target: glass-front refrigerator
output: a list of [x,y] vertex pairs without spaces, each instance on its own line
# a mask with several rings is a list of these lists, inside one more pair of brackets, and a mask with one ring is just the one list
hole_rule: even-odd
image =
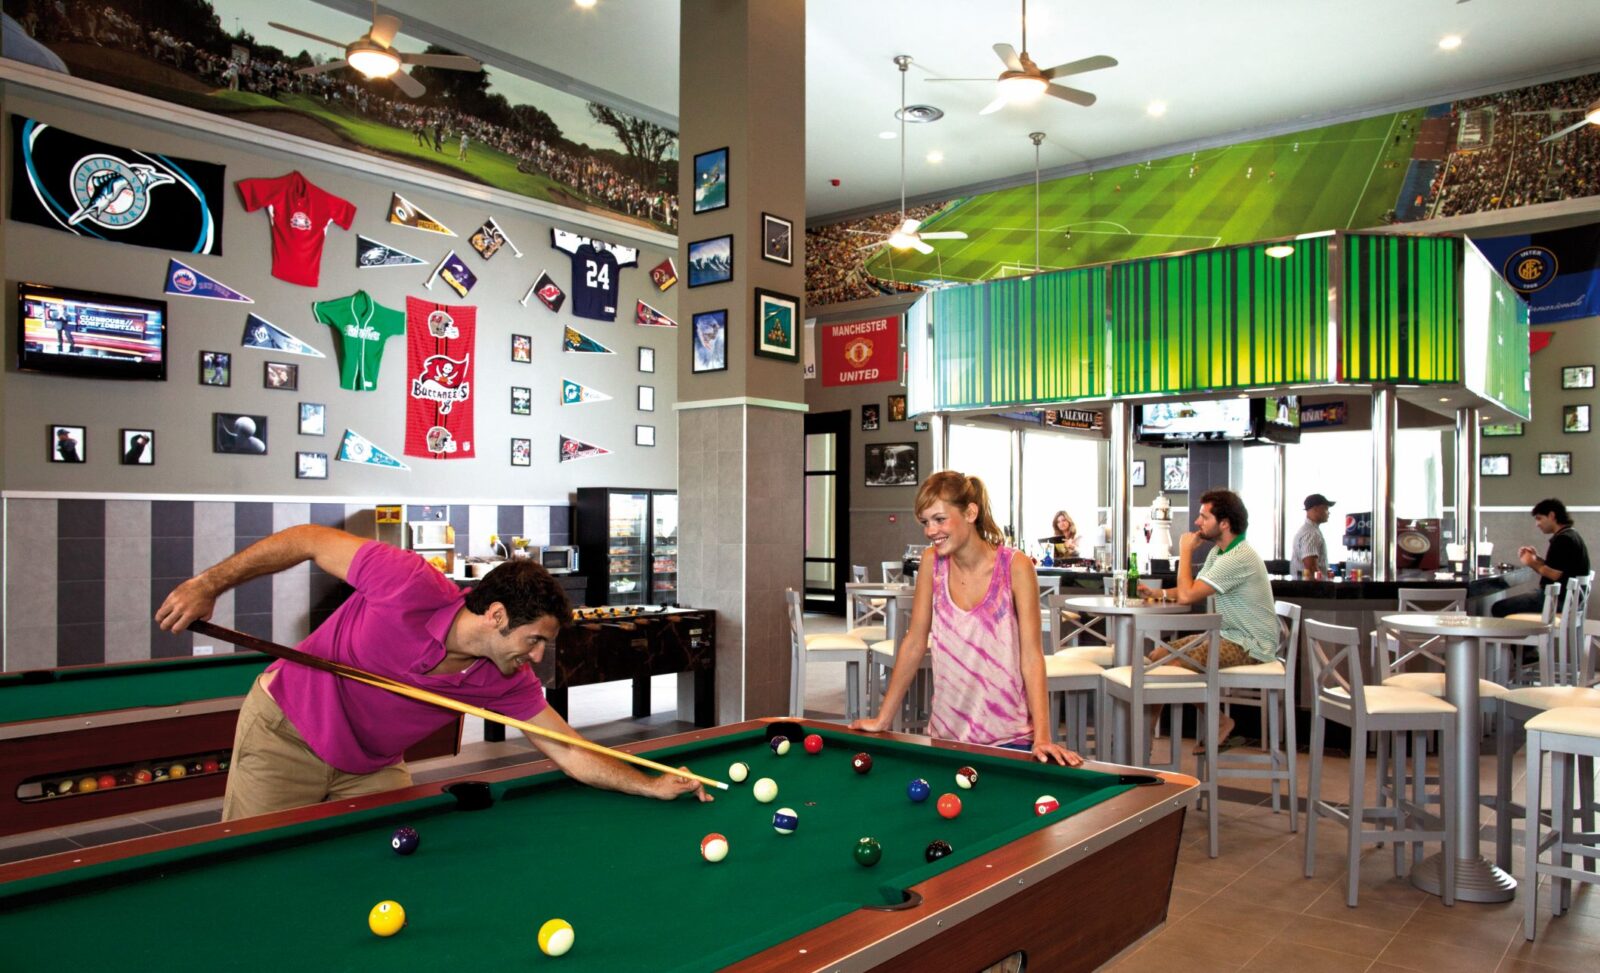
[[582,488],[578,489],[577,534],[581,566],[587,578],[586,603],[592,606],[616,605],[667,604],[677,600],[677,498],[675,492],[605,488]]
[[678,501],[675,491],[651,491],[651,501],[650,598],[649,603],[659,605],[676,604],[678,588]]

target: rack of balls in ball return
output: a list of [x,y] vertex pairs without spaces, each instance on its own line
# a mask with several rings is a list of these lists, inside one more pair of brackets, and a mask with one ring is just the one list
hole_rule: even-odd
[[[543,922],[536,937],[540,950],[551,957],[565,955],[575,944],[576,932],[570,922],[557,916]],[[387,899],[373,906],[368,915],[369,927],[376,936],[391,937],[403,930],[407,915],[401,903]],[[721,863],[730,853],[730,843],[723,834],[712,832],[700,839],[700,856],[709,863]],[[852,851],[857,865],[870,868],[878,864],[883,854],[881,843],[876,837],[864,836],[857,840]],[[420,847],[420,834],[413,827],[401,826],[394,831],[389,842],[395,854],[411,856]],[[791,835],[799,828],[799,813],[791,807],[780,807],[773,813],[772,826],[779,835]],[[934,803],[940,817],[949,820],[960,816],[963,802],[955,792],[943,793]],[[779,785],[770,777],[761,777],[751,785],[752,796],[763,805],[775,802]],[[906,795],[912,803],[925,803],[933,792],[930,783],[918,777],[907,784]],[[954,847],[946,840],[934,839],[924,849],[925,860],[931,863],[954,853]],[[961,791],[976,788],[980,776],[972,766],[962,766],[954,773],[955,784]],[[1059,800],[1048,794],[1034,799],[1034,815],[1047,815],[1059,809]],[[748,764],[738,761],[728,767],[727,777],[737,785],[748,782],[751,770]],[[852,759],[852,767],[858,775],[870,773],[873,762],[871,754],[859,751]],[[768,745],[776,756],[786,756],[793,746],[788,736],[772,736]],[[805,736],[802,746],[812,756],[822,753],[825,741],[818,733]]]
[[115,789],[164,783],[184,778],[227,773],[231,762],[231,751],[192,754],[115,766],[51,772],[33,777],[19,784],[15,798],[23,803],[76,797]]

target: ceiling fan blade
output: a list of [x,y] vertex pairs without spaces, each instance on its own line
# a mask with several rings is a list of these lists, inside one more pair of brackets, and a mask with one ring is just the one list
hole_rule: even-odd
[[953,78],[932,77],[923,79],[930,82],[987,82],[992,83],[996,80],[994,77],[978,78]]
[[1007,43],[998,43],[993,45],[993,49],[1009,70],[1020,72],[1024,69],[1016,50],[1013,46]]
[[1004,95],[1000,95],[977,113],[981,116],[991,114],[998,111],[1007,105],[1007,99]]
[[1046,94],[1085,107],[1092,106],[1097,100],[1097,96],[1089,92],[1056,84],[1049,84],[1046,89]]
[[899,229],[899,232],[910,234],[915,234],[921,224],[920,220],[912,218],[906,218],[903,222]]
[[1582,128],[1586,125],[1591,124],[1585,119],[1579,119],[1581,120],[1540,140],[1540,144],[1551,142],[1562,138],[1568,134]]
[[424,94],[426,90],[425,86],[411,76],[403,69],[391,74],[390,79],[402,93],[412,98],[417,98]]
[[935,232],[927,232],[918,234],[922,240],[940,239],[968,239],[968,234],[963,231],[937,231]]
[[1066,63],[1047,69],[1042,72],[1045,78],[1051,79],[1118,66],[1118,62],[1115,58],[1104,55],[1097,55]]
[[330,72],[348,67],[347,61],[341,59],[326,62],[306,68],[298,69],[295,73],[303,75],[311,75]]
[[372,27],[368,35],[373,42],[383,47],[390,47],[401,26],[400,18],[391,15],[379,14],[374,17]]
[[888,245],[888,240],[880,240],[873,243],[855,248],[858,250],[871,250]]
[[919,253],[925,255],[931,254],[935,252],[933,247],[920,239],[916,239],[911,242],[911,247]]
[[337,41],[291,26],[269,21],[268,25],[273,28],[314,40],[342,49],[347,46],[346,42]]
[[472,71],[483,71],[483,64],[474,58],[460,55],[398,53],[402,63],[432,68]]

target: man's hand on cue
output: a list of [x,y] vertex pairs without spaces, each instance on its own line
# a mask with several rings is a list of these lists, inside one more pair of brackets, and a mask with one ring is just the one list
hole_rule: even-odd
[[[652,796],[665,800],[673,800],[687,793],[694,793],[700,802],[710,802],[715,799],[706,792],[701,784],[692,778],[678,775],[661,775],[654,778],[651,787]],[[685,766],[678,769],[688,771]]]
[[214,610],[215,597],[198,578],[192,578],[179,585],[170,592],[156,612],[155,619],[163,630],[177,632],[185,630],[189,624],[197,620],[209,620]]

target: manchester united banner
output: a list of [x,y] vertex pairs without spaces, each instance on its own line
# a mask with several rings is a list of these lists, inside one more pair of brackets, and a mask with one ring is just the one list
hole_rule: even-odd
[[822,356],[822,382],[825,387],[899,381],[899,317],[888,317],[839,324],[819,325]]
[[407,297],[407,423],[404,454],[435,459],[458,459],[474,457],[472,357],[475,339],[476,306],[438,304],[415,297]]

